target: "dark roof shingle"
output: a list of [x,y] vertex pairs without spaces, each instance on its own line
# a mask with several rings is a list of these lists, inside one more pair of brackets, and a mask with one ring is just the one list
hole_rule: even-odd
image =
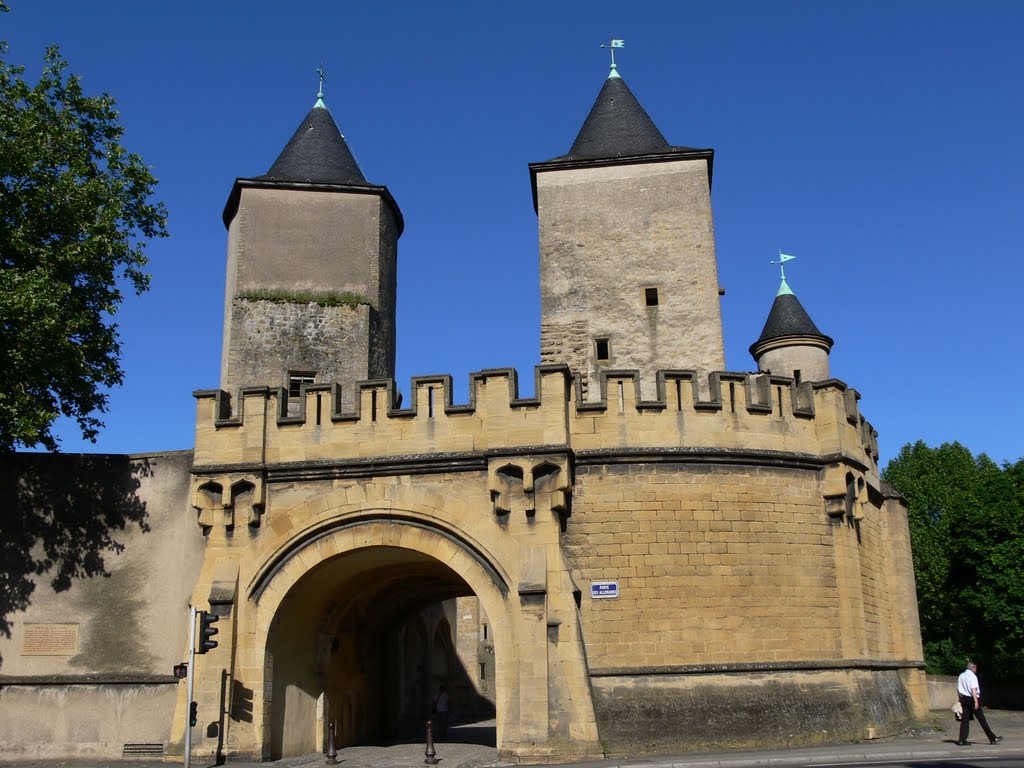
[[368,184],[346,142],[327,108],[319,102],[309,112],[268,172],[258,179],[271,181],[346,184]]
[[669,154],[681,151],[693,151],[687,147],[671,146],[620,76],[614,72],[605,81],[569,152],[554,160],[577,160],[602,159],[657,154]]
[[760,337],[749,347],[752,355],[754,350],[767,341],[788,337],[813,337],[826,342],[830,348],[834,341],[819,330],[794,294],[785,286],[785,290],[780,290],[774,301]]

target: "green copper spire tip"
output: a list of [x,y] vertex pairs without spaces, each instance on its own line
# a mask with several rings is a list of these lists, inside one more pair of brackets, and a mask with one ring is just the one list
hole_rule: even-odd
[[319,85],[316,104],[314,104],[314,108],[318,108],[327,109],[325,102],[323,101],[324,89],[324,83],[326,80],[326,71],[322,62],[321,65],[315,70],[319,77]]
[[779,260],[770,262],[780,266],[781,280],[782,281],[777,296],[786,295],[793,295],[793,293],[786,282],[784,264],[788,261],[795,259],[796,257],[791,255],[785,254],[779,248]]
[[607,79],[621,79],[621,76],[618,74],[616,65],[612,65],[612,67]]
[[614,35],[610,35],[608,45],[602,44],[600,48],[605,48],[609,49],[611,58],[611,71],[607,79],[613,79],[620,78],[617,72],[617,68],[615,60],[615,48],[625,48],[625,41],[622,39],[618,39],[614,38]]

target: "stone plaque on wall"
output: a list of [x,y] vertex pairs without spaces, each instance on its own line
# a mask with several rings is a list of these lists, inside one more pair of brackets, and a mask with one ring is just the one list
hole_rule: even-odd
[[22,655],[29,656],[58,656],[73,655],[78,652],[79,632],[79,624],[25,624],[23,632],[21,650]]

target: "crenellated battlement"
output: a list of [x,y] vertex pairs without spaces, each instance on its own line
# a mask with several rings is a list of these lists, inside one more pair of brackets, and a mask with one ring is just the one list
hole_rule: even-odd
[[245,387],[233,398],[221,390],[197,391],[196,465],[287,464],[446,454],[531,452],[561,450],[593,452],[624,451],[716,451],[776,453],[818,458],[843,456],[877,475],[877,435],[858,410],[858,393],[839,380],[796,383],[793,379],[768,374],[719,372],[703,375],[691,370],[664,370],[657,373],[655,399],[644,400],[638,370],[606,371],[597,400],[584,400],[581,377],[563,365],[540,365],[534,369],[535,396],[521,398],[515,369],[489,369],[470,374],[468,403],[455,403],[451,375],[412,377],[407,404],[392,380],[366,380],[354,384],[354,408],[343,410],[342,384],[305,385],[299,398],[290,398],[285,388]]

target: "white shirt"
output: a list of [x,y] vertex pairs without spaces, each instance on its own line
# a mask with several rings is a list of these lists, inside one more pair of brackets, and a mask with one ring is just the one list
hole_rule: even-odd
[[976,690],[980,699],[980,685],[977,676],[972,670],[968,668],[958,677],[958,694],[962,696],[973,697]]

